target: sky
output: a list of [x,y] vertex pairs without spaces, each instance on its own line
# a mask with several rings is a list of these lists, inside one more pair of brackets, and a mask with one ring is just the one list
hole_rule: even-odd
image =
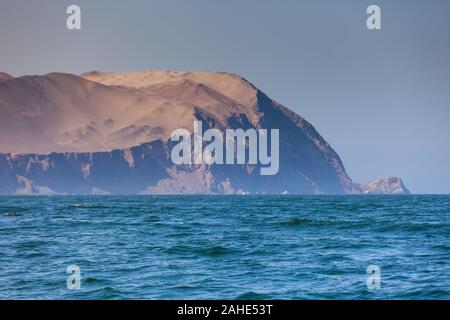
[[[54,72],[82,73],[90,70],[111,71],[178,70],[187,71],[223,71],[241,74],[272,98],[298,113],[312,124],[340,155],[349,174],[354,181],[362,183],[384,176],[402,177],[406,186],[414,193],[450,193],[450,1],[446,0],[222,0],[70,0],[0,0],[0,70],[16,76]],[[82,30],[67,30],[66,25],[66,8],[72,4],[81,6]],[[366,27],[367,7],[373,3],[381,8],[381,30],[370,30]]]

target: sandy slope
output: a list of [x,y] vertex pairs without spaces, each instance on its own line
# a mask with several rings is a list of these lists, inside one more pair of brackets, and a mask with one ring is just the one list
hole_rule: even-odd
[[256,126],[259,117],[256,108],[256,91],[254,87],[239,76],[223,73],[198,73],[152,72],[121,74],[92,72],[79,77],[74,75],[54,73],[43,76],[28,76],[8,79],[0,83],[0,152],[23,153],[75,152],[107,151],[118,148],[125,148],[162,138],[166,140],[175,128],[185,127],[192,131],[195,107],[211,112],[222,125],[231,114],[246,114]]

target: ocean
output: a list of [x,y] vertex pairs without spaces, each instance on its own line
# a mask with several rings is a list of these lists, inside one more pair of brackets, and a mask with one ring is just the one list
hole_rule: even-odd
[[[450,299],[450,196],[292,196],[244,196],[0,196],[0,299]],[[69,266],[79,267],[79,288],[69,288],[66,280],[74,274],[66,272]],[[379,271],[375,283],[369,270],[374,265]],[[379,286],[368,286],[368,282]]]

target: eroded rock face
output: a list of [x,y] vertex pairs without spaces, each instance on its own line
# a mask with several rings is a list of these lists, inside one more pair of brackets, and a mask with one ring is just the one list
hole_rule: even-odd
[[[91,72],[79,76],[68,74],[54,73],[43,76],[29,76],[6,79],[0,82],[0,193],[6,194],[27,193],[110,194],[254,193],[281,194],[361,194],[361,187],[350,179],[339,156],[308,121],[270,98],[241,76],[227,73],[157,71],[137,73],[111,73]],[[227,129],[280,129],[280,170],[275,176],[260,176],[259,165],[193,165],[175,166],[170,159],[172,144],[169,139],[173,129],[185,128],[192,132],[194,120],[203,121],[204,129],[217,128],[223,132]]]
[[404,185],[402,179],[395,177],[383,177],[385,178],[378,179],[361,186],[362,194],[392,194],[403,195],[410,194],[410,192]]

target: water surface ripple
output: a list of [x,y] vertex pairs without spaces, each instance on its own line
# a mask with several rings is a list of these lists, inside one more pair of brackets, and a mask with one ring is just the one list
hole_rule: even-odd
[[[17,299],[450,299],[450,196],[78,196],[16,197],[2,196],[0,200],[0,299]],[[366,270],[369,265],[380,265],[382,278],[380,290],[368,291]],[[81,270],[81,290],[68,290],[66,286],[68,265],[78,265]]]

